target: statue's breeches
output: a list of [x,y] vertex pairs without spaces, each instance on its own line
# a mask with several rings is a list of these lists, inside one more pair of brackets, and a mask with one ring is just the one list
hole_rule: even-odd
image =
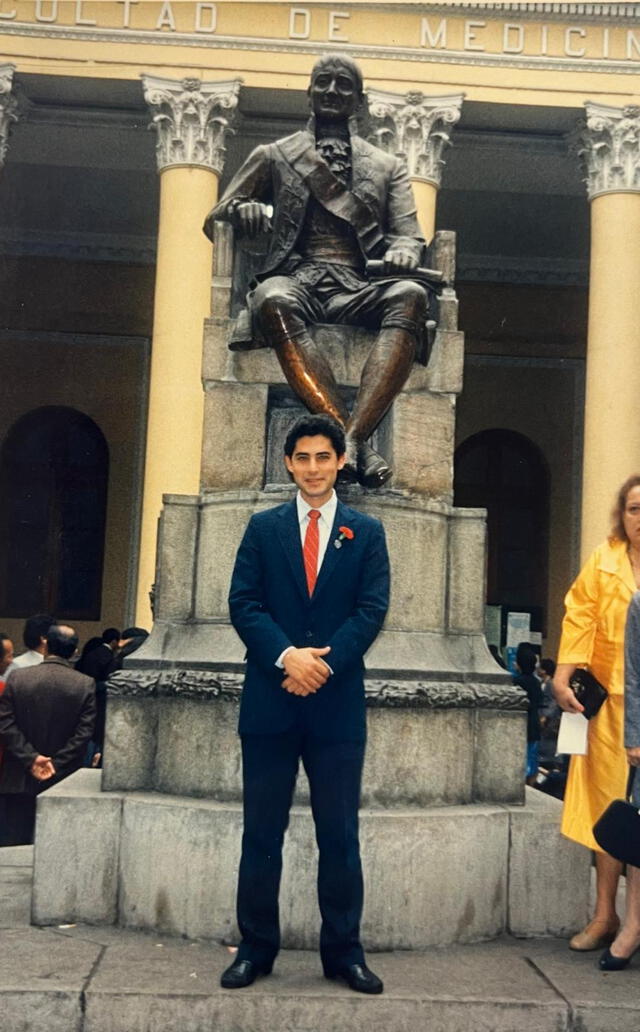
[[355,290],[344,290],[336,280],[327,275],[314,284],[304,283],[294,276],[274,276],[263,281],[248,297],[252,314],[267,342],[273,346],[292,334],[296,334],[310,323],[340,323],[364,327],[373,330],[395,327],[404,329],[419,339],[424,330],[428,305],[427,292],[422,285],[409,279],[361,280],[362,286]]

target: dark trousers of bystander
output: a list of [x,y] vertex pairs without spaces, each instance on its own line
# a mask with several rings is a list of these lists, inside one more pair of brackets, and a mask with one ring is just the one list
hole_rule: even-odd
[[0,795],[0,847],[33,844],[34,835],[37,796],[31,794],[23,793],[6,793]]

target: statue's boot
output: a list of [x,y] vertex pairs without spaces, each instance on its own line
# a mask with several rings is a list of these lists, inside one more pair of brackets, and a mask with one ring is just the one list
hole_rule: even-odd
[[382,487],[393,475],[393,471],[385,459],[374,450],[368,442],[363,442],[358,451],[358,462],[357,469],[358,481],[366,488],[374,489]]
[[402,388],[411,370],[415,354],[415,335],[405,328],[391,326],[382,328],[363,369],[360,388],[347,428],[348,447],[357,446],[358,460],[358,480],[366,488],[380,488],[392,477],[392,470],[387,463],[367,442]]

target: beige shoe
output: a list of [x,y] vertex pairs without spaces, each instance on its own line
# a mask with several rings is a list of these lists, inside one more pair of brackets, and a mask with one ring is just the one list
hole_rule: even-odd
[[593,951],[602,949],[612,943],[616,936],[619,928],[619,923],[613,929],[602,921],[594,919],[580,932],[573,936],[569,943],[569,947],[571,950],[583,952]]

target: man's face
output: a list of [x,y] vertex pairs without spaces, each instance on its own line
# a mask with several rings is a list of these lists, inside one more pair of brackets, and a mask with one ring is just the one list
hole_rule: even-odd
[[2,676],[14,660],[14,647],[12,641],[9,639],[2,639],[1,645],[3,651],[0,660],[0,677]]
[[330,497],[339,471],[345,464],[345,455],[338,456],[329,438],[323,435],[302,436],[297,440],[291,457],[285,455],[285,463],[302,495],[305,502],[313,507],[322,506]]
[[319,118],[325,121],[345,121],[356,111],[361,99],[355,79],[351,71],[340,62],[332,62],[321,66],[313,75],[308,91],[313,112]]

